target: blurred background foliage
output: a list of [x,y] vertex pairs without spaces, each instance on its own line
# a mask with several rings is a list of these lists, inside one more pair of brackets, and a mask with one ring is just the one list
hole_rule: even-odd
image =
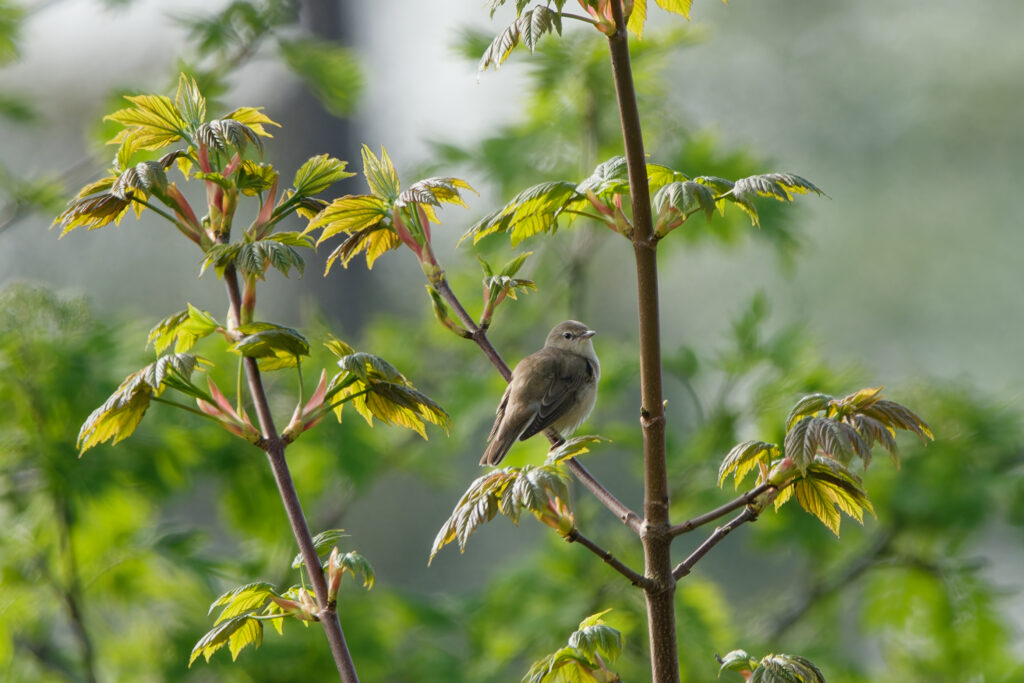
[[[691,174],[734,178],[771,170],[795,170],[828,191],[834,200],[803,200],[800,212],[764,205],[760,232],[735,210],[710,225],[692,221],[663,245],[665,349],[674,520],[680,521],[732,498],[712,485],[723,453],[742,439],[782,440],[784,415],[798,396],[880,384],[930,422],[937,439],[925,449],[907,438],[900,469],[879,463],[865,479],[879,518],[843,525],[841,541],[792,505],[736,532],[680,584],[677,599],[683,680],[713,680],[716,652],[797,652],[815,661],[832,681],[1016,681],[1024,676],[1019,597],[1024,488],[1016,349],[1021,305],[1000,255],[1018,253],[998,196],[1022,168],[1006,151],[1020,135],[1010,102],[1023,86],[1005,76],[1024,56],[994,38],[1021,11],[1007,0],[979,7],[942,48],[970,59],[970,68],[933,81],[922,36],[940,25],[935,8],[819,7],[817,2],[695,3],[694,16],[715,26],[652,25],[633,51],[651,159]],[[387,145],[406,182],[432,173],[463,176],[484,194],[469,211],[445,210],[436,248],[457,293],[476,315],[481,274],[475,254],[499,264],[513,255],[501,237],[454,249],[464,227],[526,186],[552,179],[579,180],[621,148],[604,44],[590,32],[567,31],[472,85],[475,62],[500,23],[486,27],[479,2],[403,3],[398,13],[316,1],[251,0],[185,5],[168,15],[163,3],[0,3],[0,54],[11,76],[0,88],[3,118],[0,331],[0,674],[5,680],[290,681],[332,670],[321,632],[291,624],[232,665],[226,652],[186,670],[187,652],[209,626],[206,608],[224,589],[253,580],[291,583],[292,540],[262,454],[206,422],[156,406],[129,441],[75,458],[77,427],[127,373],[148,362],[144,332],[186,300],[217,312],[225,304],[212,274],[196,281],[195,254],[144,220],[62,240],[43,230],[67,195],[108,163],[96,123],[121,93],[169,87],[183,67],[226,105],[263,105],[283,126],[266,153],[286,174],[295,161],[323,151],[356,160],[354,141]],[[313,341],[332,333],[393,363],[454,416],[451,438],[432,429],[430,441],[351,418],[306,433],[288,453],[313,530],[340,527],[376,567],[378,584],[369,594],[347,583],[338,610],[364,681],[504,681],[517,679],[589,614],[613,607],[605,619],[626,637],[617,668],[625,681],[648,677],[642,599],[603,564],[527,519],[519,530],[499,521],[473,538],[464,556],[447,549],[425,567],[434,533],[470,480],[503,383],[479,352],[435,324],[415,261],[399,251],[367,274],[360,264],[320,282],[316,263],[298,283],[272,276],[261,297],[264,318],[301,326]],[[640,503],[631,249],[607,230],[582,224],[521,246],[535,252],[523,271],[540,289],[498,309],[491,337],[510,363],[533,349],[553,322],[577,316],[596,328],[604,376],[589,430],[614,439],[588,455],[588,466],[635,510]],[[629,534],[584,492],[576,500],[580,529],[636,568],[642,560]],[[85,36],[66,27],[74,19],[112,24],[118,38],[110,54],[73,46]],[[77,54],[77,65],[59,82],[31,71]],[[514,449],[513,465],[542,458],[542,443]],[[32,51],[49,35],[66,40],[63,56]],[[429,50],[451,49],[454,56],[432,70]],[[976,202],[964,182],[985,175]],[[680,558],[704,536],[677,541]],[[341,191],[365,191],[355,177]],[[142,55],[129,71],[123,54]]]

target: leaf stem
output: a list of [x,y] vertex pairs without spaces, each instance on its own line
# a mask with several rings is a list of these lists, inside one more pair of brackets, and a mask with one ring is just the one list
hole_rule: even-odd
[[160,403],[184,410],[215,422],[220,423],[220,421],[216,418],[188,405],[160,397],[155,396],[151,398],[152,401]]

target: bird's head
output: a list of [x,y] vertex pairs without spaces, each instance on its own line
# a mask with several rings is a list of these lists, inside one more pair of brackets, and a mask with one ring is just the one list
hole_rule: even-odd
[[593,354],[593,347],[591,339],[596,333],[581,322],[570,320],[558,324],[551,331],[546,339],[545,346],[564,349],[583,355]]

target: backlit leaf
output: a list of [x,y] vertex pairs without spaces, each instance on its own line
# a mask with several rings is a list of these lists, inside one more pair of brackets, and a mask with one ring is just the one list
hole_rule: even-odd
[[179,76],[179,82],[175,98],[175,105],[178,111],[187,122],[190,128],[194,130],[206,119],[206,100],[201,93],[195,80],[183,73]]
[[309,354],[309,343],[300,333],[293,329],[268,323],[258,322],[242,326],[238,330],[246,335],[232,346],[231,350],[248,357],[265,358],[296,357]]
[[110,141],[113,144],[128,144],[138,150],[158,150],[186,137],[188,124],[169,97],[161,95],[137,95],[124,97],[135,106],[116,111],[103,118],[122,124],[125,128]]
[[377,157],[368,146],[363,145],[361,151],[363,166],[363,172],[372,194],[384,200],[391,205],[399,197],[400,189],[399,179],[396,171],[385,148],[381,147],[381,157]]
[[345,170],[348,163],[323,154],[309,159],[297,170],[293,184],[296,195],[307,196],[319,194],[338,181],[356,175]]
[[340,232],[353,233],[370,230],[379,226],[382,221],[390,215],[387,203],[382,198],[372,195],[347,195],[335,200],[321,211],[309,224],[305,231],[306,233],[322,227],[322,232],[318,240],[318,244]]
[[249,644],[253,644],[258,648],[262,641],[263,626],[261,622],[248,614],[243,614],[221,623],[209,631],[197,642],[192,651],[189,660],[189,667],[201,655],[208,662],[213,654],[228,644],[234,661],[237,657],[238,653]]
[[280,125],[261,112],[262,108],[246,107],[241,107],[224,116],[225,119],[231,119],[243,124],[260,136],[265,137],[273,137],[264,126],[269,125],[280,127]]
[[733,474],[736,489],[750,471],[760,463],[766,466],[773,460],[781,455],[778,445],[757,441],[747,441],[733,447],[723,460],[719,468],[718,483],[720,488],[729,474]]
[[557,228],[557,221],[559,214],[568,204],[585,196],[579,193],[573,183],[562,181],[555,181],[536,185],[522,192],[500,210],[486,217],[471,227],[462,239],[472,236],[475,243],[485,236],[498,232],[511,232],[511,241],[514,246],[527,237],[546,231],[554,232]]

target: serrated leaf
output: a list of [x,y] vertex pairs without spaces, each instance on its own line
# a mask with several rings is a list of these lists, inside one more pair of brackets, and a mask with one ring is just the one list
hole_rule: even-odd
[[274,184],[279,174],[271,164],[260,163],[250,160],[244,160],[239,167],[235,175],[235,185],[245,196],[255,196],[270,189]]
[[170,379],[188,381],[198,362],[198,358],[192,354],[176,353],[166,355],[125,378],[114,393],[98,408],[89,415],[81,427],[77,441],[80,455],[94,446],[109,440],[116,444],[129,436],[135,429],[147,410],[152,397],[161,393]]
[[208,614],[212,613],[217,606],[223,608],[214,623],[215,625],[224,621],[263,607],[269,599],[269,595],[276,595],[272,585],[266,582],[256,582],[238,587],[224,593],[213,602],[208,610]]
[[786,419],[786,426],[787,430],[792,428],[793,424],[798,420],[804,417],[812,416],[824,410],[832,400],[832,397],[822,393],[817,393],[802,397],[791,410]]
[[551,463],[561,462],[585,453],[590,452],[590,446],[600,442],[609,442],[612,440],[596,435],[588,435],[575,437],[565,441],[556,448],[549,451],[546,462]]
[[551,513],[548,503],[557,506],[557,501],[568,501],[568,485],[566,475],[557,465],[547,464],[538,467],[506,468],[493,470],[479,477],[471,483],[436,536],[430,555],[430,562],[444,546],[452,542],[457,542],[462,553],[470,536],[485,523],[491,521],[499,512],[517,524],[522,510],[526,508],[540,518]]
[[759,441],[747,441],[734,446],[725,457],[719,468],[718,479],[718,484],[720,488],[730,473],[734,475],[735,488],[737,488],[749,472],[753,470],[759,463],[766,465],[781,454],[777,445]]
[[736,671],[739,672],[744,670],[751,671],[755,668],[758,662],[745,651],[739,649],[728,652],[725,656],[720,658],[721,664],[719,674],[726,670]]
[[825,683],[824,675],[815,665],[805,658],[793,655],[776,654],[769,654],[762,658],[758,665],[751,673],[749,683]]
[[414,203],[429,206],[440,206],[445,203],[455,204],[468,208],[461,196],[460,188],[477,193],[466,181],[452,177],[433,177],[418,181],[404,191],[399,194],[395,202],[395,207],[403,207]]
[[[604,623],[603,620],[598,619],[593,623],[581,623],[580,628],[569,637],[568,645],[578,649],[592,660],[598,656],[607,661],[612,662],[616,660],[621,653],[622,645],[622,637],[620,632]],[[611,610],[606,610],[600,614],[603,614]],[[593,616],[586,621],[593,620]]]
[[625,157],[620,155],[611,158],[599,164],[588,178],[577,185],[576,190],[580,195],[585,194],[588,190],[598,195],[605,195],[611,193],[624,194],[628,192],[628,165]]
[[347,195],[333,201],[312,219],[304,232],[308,233],[322,227],[322,233],[318,240],[318,244],[340,232],[353,233],[378,227],[383,219],[390,216],[388,206],[384,199],[373,195]]
[[[344,529],[331,529],[319,533],[312,539],[315,550],[320,554],[324,549],[332,547],[339,539],[350,536],[344,532]],[[293,569],[297,569],[305,565],[301,552],[294,557],[291,566]]]
[[372,566],[366,558],[357,552],[351,551],[340,555],[336,559],[336,564],[343,572],[348,571],[354,576],[362,575],[363,579],[362,586],[368,590],[372,589],[375,584],[375,573]]
[[560,213],[568,204],[585,196],[577,192],[575,184],[564,181],[555,181],[536,185],[522,192],[500,210],[484,218],[469,229],[462,239],[472,236],[474,244],[484,237],[497,232],[510,232],[511,243],[515,245],[528,237],[541,232],[554,232],[557,228],[557,220]]
[[157,150],[167,146],[185,137],[188,124],[169,97],[161,95],[137,95],[124,97],[135,106],[116,111],[104,117],[104,120],[116,121],[126,127],[109,142],[111,144],[127,145],[136,150]]
[[211,120],[201,125],[196,131],[195,136],[196,140],[200,145],[226,152],[233,149],[239,153],[243,153],[248,144],[252,143],[262,155],[263,144],[259,134],[255,130],[235,119],[229,118]]
[[247,613],[233,618],[218,625],[205,634],[197,643],[192,650],[189,661],[189,667],[201,655],[208,662],[213,654],[228,644],[234,660],[242,649],[248,645],[253,644],[258,648],[262,641],[263,626],[261,622]]
[[113,223],[118,225],[132,204],[132,199],[124,196],[120,197],[114,195],[109,190],[100,194],[72,199],[64,211],[55,218],[53,226],[62,226],[61,237],[75,228],[85,226],[89,231]]
[[381,155],[379,159],[368,146],[364,144],[361,150],[363,165],[363,172],[373,195],[384,200],[389,204],[393,204],[397,199],[400,193],[400,185],[397,173],[385,148],[381,147]]
[[296,357],[309,354],[309,343],[299,332],[290,328],[262,322],[249,324],[238,328],[245,336],[232,346],[231,350],[248,357],[261,358],[271,358],[285,356]]
[[241,107],[224,116],[225,119],[231,119],[243,124],[260,136],[269,138],[273,137],[270,133],[266,131],[264,125],[271,125],[276,127],[280,127],[280,125],[261,112],[262,108],[246,107]]
[[175,98],[175,105],[177,110],[192,129],[196,128],[206,119],[206,100],[201,93],[195,80],[181,72]]
[[833,502],[832,498],[827,494],[825,486],[817,479],[803,478],[797,481],[793,486],[796,499],[803,509],[816,517],[837,536],[839,535],[840,515]]
[[309,159],[297,170],[293,184],[295,194],[301,196],[309,196],[319,194],[338,181],[355,175],[354,173],[346,171],[347,162],[323,154]]
[[672,182],[659,189],[655,194],[653,199],[654,211],[661,223],[661,214],[668,212],[675,212],[684,222],[688,216],[698,211],[702,211],[708,220],[712,218],[717,206],[714,195],[709,188],[696,182],[687,180],[682,182]]

